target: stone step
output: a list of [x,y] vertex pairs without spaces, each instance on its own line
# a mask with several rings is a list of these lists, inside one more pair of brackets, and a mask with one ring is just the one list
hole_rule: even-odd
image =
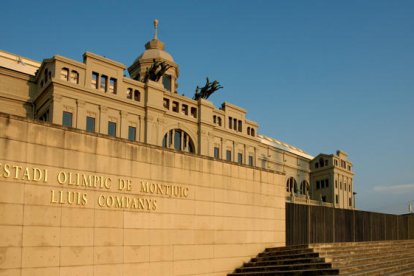
[[279,252],[288,251],[296,249],[300,249],[309,248],[309,245],[291,245],[293,246],[280,247],[276,247],[266,248],[264,252]]
[[318,252],[320,257],[324,257],[325,258],[329,261],[333,261],[337,260],[358,258],[367,257],[372,255],[379,256],[385,253],[385,254],[389,254],[394,253],[394,254],[407,253],[414,253],[414,248],[386,248],[388,249],[378,250],[368,250],[368,249],[355,252],[356,251],[350,252],[345,252],[340,251],[340,252],[327,253],[323,252]]
[[396,244],[402,244],[400,243],[407,244],[414,243],[414,240],[395,240],[391,241],[376,241],[356,242],[350,242],[330,243],[322,243],[310,244],[309,247],[312,248],[336,248],[341,247],[339,248],[351,247],[355,247],[376,246],[380,246],[384,245],[386,246]]
[[294,264],[317,263],[324,262],[324,258],[295,258],[293,259],[274,260],[268,261],[252,261],[244,264],[245,267],[255,266],[274,265],[283,265]]
[[349,256],[341,256],[339,257],[334,255],[331,257],[326,257],[326,261],[332,263],[333,266],[337,267],[346,265],[351,264],[368,263],[383,260],[392,260],[398,258],[406,257],[410,256],[414,256],[414,251],[408,251],[400,250],[398,251],[390,251],[385,253],[377,252],[382,254],[365,254],[365,252],[357,255]]
[[241,268],[237,268],[234,272],[228,275],[234,276],[282,275],[356,275],[362,276],[387,275],[402,276],[409,275],[414,276],[414,240],[402,240],[400,241],[383,241],[373,242],[324,244],[302,245],[283,247],[268,248],[246,263]]
[[414,263],[413,265],[412,263],[413,267],[411,267],[407,269],[401,271],[395,272],[388,274],[388,276],[406,276],[410,275],[410,276],[414,275]]
[[302,248],[300,249],[294,249],[282,251],[268,251],[262,252],[257,255],[257,257],[278,256],[285,255],[294,255],[304,253],[310,253],[314,252],[313,249],[307,248]]
[[335,252],[347,251],[352,252],[360,252],[361,250],[365,250],[369,249],[374,250],[383,250],[389,248],[414,248],[414,243],[403,243],[399,244],[394,244],[382,245],[360,246],[358,247],[349,245],[347,246],[341,246],[324,248],[311,246],[309,247],[318,252],[328,252],[326,253]]
[[322,262],[318,263],[297,264],[287,265],[275,265],[277,266],[272,265],[258,266],[236,268],[236,272],[252,272],[273,271],[285,271],[296,270],[321,269],[325,269],[332,268],[331,264]]
[[310,248],[316,251],[321,252],[329,252],[344,251],[348,250],[349,251],[359,251],[367,249],[374,249],[381,250],[389,248],[414,248],[414,243],[409,243],[405,244],[385,245],[378,246],[380,245],[375,245],[360,247],[346,246],[340,247],[340,246],[333,248],[315,248],[310,246]]
[[270,271],[254,272],[250,272],[236,273],[236,272],[228,274],[228,276],[267,276],[276,275],[297,276],[301,276],[303,275],[308,276],[329,275],[339,275],[339,271],[336,269],[309,269],[305,270],[301,270],[283,271]]
[[414,243],[402,243],[400,244],[392,244],[384,245],[358,246],[360,247],[348,245],[350,246],[344,246],[332,247],[324,248],[309,246],[314,250],[320,252],[327,252],[346,251],[344,250],[353,251],[358,251],[366,249],[378,249],[380,250],[386,248],[396,248],[394,247],[403,248],[414,248]]
[[410,262],[408,263],[403,263],[393,266],[388,266],[370,269],[363,270],[358,272],[354,272],[349,274],[345,274],[341,272],[340,275],[355,276],[380,276],[384,275],[391,276],[389,275],[400,276],[413,276],[414,270],[414,262]]
[[[375,273],[375,271],[390,270],[397,271],[402,270],[402,265],[407,265],[409,268],[412,263],[414,266],[414,256],[410,257],[402,258],[386,261],[388,260],[381,260],[377,262],[373,263],[359,265],[349,266],[341,268],[337,268],[340,270],[341,275],[344,274],[349,274],[353,275],[355,273],[367,272],[372,271]],[[403,267],[406,268],[408,267]]]
[[304,258],[315,258],[319,257],[319,254],[315,252],[311,252],[307,253],[292,254],[280,255],[267,256],[259,257],[255,257],[250,260],[254,262],[260,261],[264,261],[281,260],[287,259]]

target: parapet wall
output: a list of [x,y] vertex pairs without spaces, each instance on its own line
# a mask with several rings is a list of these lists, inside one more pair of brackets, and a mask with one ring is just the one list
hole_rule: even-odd
[[0,275],[163,275],[225,275],[268,246],[281,246],[285,244],[285,207],[283,175],[272,172],[203,157],[180,153],[156,147],[60,127],[8,115],[0,114]]

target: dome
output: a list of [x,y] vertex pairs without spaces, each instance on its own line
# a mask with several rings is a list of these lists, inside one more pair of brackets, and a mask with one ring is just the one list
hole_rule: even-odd
[[168,52],[164,51],[165,45],[164,47],[164,43],[157,39],[152,39],[152,40],[148,42],[145,46],[146,49],[143,54],[142,54],[136,59],[139,60],[144,60],[151,59],[149,60],[158,59],[162,59],[167,61],[174,62],[173,58]]
[[173,75],[176,79],[179,74],[178,66],[175,62],[173,58],[165,49],[165,45],[162,41],[158,39],[158,20],[154,20],[154,37],[149,41],[145,44],[145,50],[142,54],[137,57],[133,63],[128,69],[129,73],[132,79],[140,80],[145,73],[148,68],[152,65],[154,60],[157,61],[164,61],[168,64],[174,68],[174,70],[170,70],[170,74],[174,71]]

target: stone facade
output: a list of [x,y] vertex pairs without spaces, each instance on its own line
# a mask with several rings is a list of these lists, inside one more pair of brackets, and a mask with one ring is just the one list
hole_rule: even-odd
[[348,159],[348,155],[342,151],[337,151],[337,153],[329,155],[325,154],[320,154],[311,161],[312,173],[311,172],[313,198],[318,198],[324,202],[331,202],[335,208],[352,209],[355,207],[354,197],[352,164]]
[[[172,275],[223,275],[267,246],[283,245],[285,241],[285,200],[306,204],[332,205],[339,208],[354,208],[356,202],[346,203],[353,191],[351,164],[343,152],[333,155],[319,155],[315,158],[296,147],[258,133],[259,124],[248,119],[246,110],[227,102],[218,108],[206,99],[193,100],[178,93],[179,66],[156,35],[145,46],[145,50],[128,68],[129,78],[124,64],[86,51],[81,62],[57,55],[39,62],[0,50],[0,197],[2,262],[0,268],[1,275],[121,275]],[[144,80],[146,72],[155,62],[169,66],[159,81]],[[333,185],[336,180],[351,186],[346,192]],[[329,178],[322,191],[316,187],[325,176]],[[331,163],[317,168],[321,158]],[[335,161],[345,162],[345,169],[337,165]]]

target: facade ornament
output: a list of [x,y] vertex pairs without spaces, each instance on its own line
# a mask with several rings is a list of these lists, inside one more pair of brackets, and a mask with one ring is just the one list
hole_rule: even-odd
[[143,80],[144,83],[147,83],[148,81],[149,80],[153,81],[158,82],[168,69],[172,67],[172,66],[168,64],[164,61],[156,61],[154,58],[153,60],[153,64],[148,68],[146,70]]
[[206,83],[203,88],[198,87],[198,84],[195,93],[193,97],[193,100],[204,99],[208,99],[213,93],[222,88],[223,88],[218,81],[214,80],[216,81],[210,82],[210,81],[207,77],[206,79]]
[[158,19],[155,19],[153,23],[154,25],[154,39],[158,39]]

